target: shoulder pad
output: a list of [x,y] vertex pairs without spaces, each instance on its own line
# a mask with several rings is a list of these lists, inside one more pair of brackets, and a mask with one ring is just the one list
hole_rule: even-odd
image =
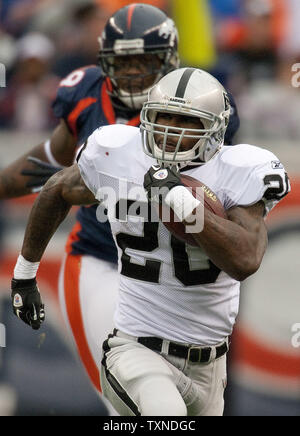
[[108,148],[118,148],[130,145],[135,138],[141,134],[139,128],[127,125],[121,124],[116,124],[114,125],[109,125],[98,128],[90,137],[91,141],[96,142],[98,146]]
[[276,156],[271,151],[258,147],[245,144],[241,144],[234,147],[225,147],[225,153],[222,149],[220,158],[225,171],[224,179],[227,179],[225,184],[228,188],[228,196],[231,197],[231,205],[250,205],[261,200],[265,202],[266,212],[269,212],[290,190],[290,185],[289,180],[283,165]]
[[102,77],[102,73],[100,68],[96,66],[92,65],[90,66],[84,67],[73,71],[67,76],[61,80],[59,84],[59,88],[66,88],[65,90],[70,92],[70,91],[74,92],[82,89],[87,89],[89,88]]
[[82,166],[87,162],[92,165],[96,172],[108,174],[116,178],[124,179],[133,181],[138,179],[140,174],[144,174],[149,167],[154,163],[152,158],[145,154],[142,147],[140,129],[132,126],[116,124],[102,127],[96,130],[88,139],[87,144],[82,154],[78,163]]
[[270,162],[270,168],[272,160],[278,160],[274,154],[268,150],[255,146],[247,144],[239,144],[233,147],[223,147],[220,153],[221,154],[220,158],[223,163],[236,167],[254,168],[255,167]]
[[66,118],[78,102],[82,99],[94,96],[93,89],[98,81],[100,87],[104,79],[100,68],[96,66],[90,66],[75,70],[60,82],[56,98],[52,106],[55,114],[57,118]]

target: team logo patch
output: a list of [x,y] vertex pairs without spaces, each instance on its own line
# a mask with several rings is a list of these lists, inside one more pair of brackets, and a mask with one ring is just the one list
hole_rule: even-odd
[[208,187],[204,186],[203,187],[203,188],[205,195],[211,199],[211,200],[215,202],[216,200],[217,202],[217,198],[216,196]]
[[20,294],[15,294],[13,302],[14,307],[22,307],[23,305],[22,296],[21,298]]
[[169,101],[174,102],[176,102],[182,104],[186,104],[190,103],[190,102],[184,99],[180,98],[171,97],[170,96]]
[[167,169],[162,169],[153,174],[153,177],[158,180],[162,180],[166,178],[167,178],[168,174],[168,173]]
[[159,36],[165,39],[169,38],[175,30],[175,26],[174,21],[170,18],[168,18],[161,26],[159,29]]
[[273,169],[282,169],[284,168],[281,162],[279,161],[272,161],[271,164]]

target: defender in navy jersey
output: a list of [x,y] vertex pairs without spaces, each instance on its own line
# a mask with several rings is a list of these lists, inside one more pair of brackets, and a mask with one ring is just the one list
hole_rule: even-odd
[[[60,122],[50,139],[23,157],[0,174],[0,197],[13,197],[31,192],[31,188],[23,189],[28,178],[18,176],[29,154],[35,156],[56,166],[68,166],[73,163],[75,150],[86,141],[89,136],[96,128],[109,124],[122,123],[138,127],[140,120],[139,112],[150,87],[166,73],[179,65],[177,50],[178,35],[173,21],[158,9],[148,5],[134,4],[121,9],[109,19],[101,38],[100,61],[101,66],[88,66],[75,71],[61,81],[56,100],[53,104],[53,109]],[[118,286],[117,263],[117,250],[113,240],[109,223],[98,223],[94,206],[80,208],[77,217],[77,222],[70,235],[67,245],[67,254],[65,258],[60,279],[60,299],[63,313],[73,335],[82,361],[94,386],[100,391],[98,364],[100,360],[100,350],[99,345],[112,326],[112,315]],[[240,125],[234,101],[231,100],[232,113],[224,142],[231,144],[232,138]],[[40,180],[37,178],[28,185],[40,184]]]
[[[110,83],[103,74],[100,68],[96,66],[91,66],[72,72],[68,77],[61,81],[56,100],[53,102],[53,109],[57,118],[63,119],[71,133],[76,139],[79,145],[83,144],[91,133],[98,127],[122,121],[124,124],[128,124],[134,126],[138,126],[140,122],[140,111],[135,109],[127,108],[120,101],[117,107],[113,106],[113,100],[109,95]],[[92,206],[88,208],[81,208],[77,215],[77,221],[71,234],[69,248],[72,254],[87,254],[110,262],[117,263],[117,252],[112,236],[109,223],[102,224],[97,221],[96,216],[96,206]]]

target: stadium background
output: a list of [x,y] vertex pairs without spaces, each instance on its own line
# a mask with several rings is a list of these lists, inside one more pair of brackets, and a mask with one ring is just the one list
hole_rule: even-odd
[[[267,221],[269,232],[269,248],[259,271],[242,284],[240,312],[232,340],[229,363],[229,383],[226,392],[226,415],[300,415],[300,297],[298,276],[300,269],[300,98],[299,93],[300,71],[300,2],[296,0],[160,0],[144,2],[161,7],[175,19],[180,35],[180,52],[182,64],[205,68],[217,76],[236,98],[241,119],[241,127],[236,142],[250,143],[270,149],[283,161],[291,178],[292,192],[270,215]],[[51,111],[51,104],[59,79],[76,68],[95,63],[98,46],[97,39],[107,18],[113,11],[130,2],[119,0],[0,0],[0,62],[6,69],[5,84],[1,76],[0,101],[0,166],[4,167],[33,146],[46,139],[56,122]],[[24,199],[1,202],[0,321],[2,325],[0,341],[0,415],[100,415],[105,413],[81,367],[62,321],[57,300],[57,285],[59,267],[67,234],[73,224],[75,208],[53,239],[44,257],[39,274],[39,282],[47,307],[47,321],[39,332],[31,331],[13,317],[10,307],[9,290],[13,267],[20,248],[33,197],[29,196]]]

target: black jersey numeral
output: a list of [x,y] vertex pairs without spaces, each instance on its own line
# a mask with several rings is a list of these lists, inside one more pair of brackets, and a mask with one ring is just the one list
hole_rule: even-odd
[[[141,265],[131,262],[131,257],[126,252],[127,248],[145,252],[151,252],[159,247],[158,238],[158,231],[159,223],[149,222],[145,221],[144,223],[143,236],[136,236],[124,233],[118,233],[116,236],[117,243],[122,251],[121,263],[122,262],[121,274],[127,277],[153,283],[159,283],[159,278],[161,265],[161,261],[146,260],[145,265]],[[124,204],[125,206],[126,214],[133,213],[132,207],[135,202],[128,200],[120,200],[116,206],[116,218],[124,220],[127,218],[120,212],[124,210]],[[135,209],[135,216],[140,216],[145,204],[141,202]],[[151,210],[148,204],[147,210],[148,216],[150,216]]]
[[264,194],[264,198],[267,200],[281,200],[289,191],[289,179],[287,173],[285,173],[285,180],[280,174],[276,174],[266,175],[263,180],[265,185],[270,187],[266,190]]
[[176,277],[182,284],[186,286],[190,286],[204,284],[215,283],[219,275],[221,270],[213,264],[207,256],[203,254],[202,265],[201,269],[191,269],[190,264],[191,260],[190,257],[190,253],[188,252],[187,245],[172,235],[171,238],[171,245],[173,256],[174,272]]
[[[146,260],[145,265],[139,265],[131,261],[131,258],[125,250],[132,249],[144,252],[152,252],[159,247],[158,233],[159,227],[159,222],[144,221],[143,236],[136,236],[125,233],[118,233],[116,236],[117,243],[122,251],[121,264],[122,262],[121,274],[132,279],[145,281],[153,283],[159,283],[161,266],[162,262],[157,260]],[[201,268],[197,269],[191,268],[190,250],[186,244],[178,240],[175,236],[171,235],[171,244],[174,272],[176,278],[185,286],[194,286],[203,284],[214,283],[217,279],[221,270],[212,263],[204,253],[202,257]],[[124,203],[126,204],[127,216],[133,215],[132,209],[133,201],[125,200],[120,200],[116,206],[116,218],[123,220],[125,218],[120,212],[120,210],[124,211]],[[141,202],[135,209],[134,216],[141,216],[141,211],[145,209],[146,204]],[[151,208],[148,204],[147,211],[147,217],[151,216]]]

